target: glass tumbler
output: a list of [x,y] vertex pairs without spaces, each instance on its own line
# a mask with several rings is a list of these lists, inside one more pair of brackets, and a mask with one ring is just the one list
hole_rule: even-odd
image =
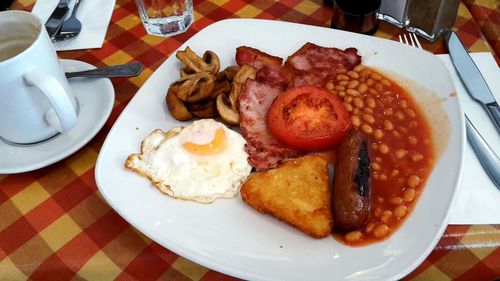
[[194,20],[193,7],[193,0],[135,0],[143,24],[148,34],[166,37],[181,33],[187,30]]

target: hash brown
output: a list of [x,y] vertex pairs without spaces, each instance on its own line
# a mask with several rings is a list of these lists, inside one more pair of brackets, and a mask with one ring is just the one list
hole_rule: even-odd
[[327,236],[331,233],[333,222],[330,206],[330,194],[327,161],[321,156],[311,154],[283,163],[277,168],[252,174],[242,186],[240,190],[243,201],[262,213],[269,214],[316,238],[322,238]]

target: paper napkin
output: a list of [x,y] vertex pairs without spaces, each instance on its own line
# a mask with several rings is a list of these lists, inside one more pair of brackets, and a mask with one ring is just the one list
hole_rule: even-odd
[[[82,22],[82,30],[80,34],[72,39],[60,42],[54,42],[54,48],[58,51],[101,48],[106,34],[115,3],[115,0],[102,0],[98,1],[94,0],[80,0],[80,2],[76,16]],[[37,0],[33,8],[32,13],[40,17],[43,23],[45,23],[56,7],[59,1],[60,0]],[[71,9],[67,16],[68,18],[71,13],[75,2],[74,0],[70,0],[69,5]]]
[[[464,157],[464,167],[462,177],[462,181],[457,191],[458,193],[450,212],[449,224],[500,224],[500,190],[497,189],[482,167],[469,143],[467,141]],[[473,124],[496,154],[500,156],[500,137],[497,131],[488,115],[479,103],[475,102],[469,95],[461,81],[450,59],[449,55],[437,55],[448,68],[452,79],[456,88],[462,108]],[[500,102],[500,69],[496,63],[491,53],[472,53],[471,56],[485,79],[497,102]]]

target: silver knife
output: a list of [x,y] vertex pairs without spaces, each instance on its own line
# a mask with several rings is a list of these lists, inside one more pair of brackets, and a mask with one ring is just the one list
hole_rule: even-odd
[[483,77],[467,51],[464,47],[456,33],[453,31],[449,31],[446,35],[445,39],[447,44],[451,59],[460,77],[468,92],[473,98],[473,99],[482,104],[485,109],[492,120],[499,133],[500,133],[500,108],[490,90]]
[[61,27],[65,17],[69,10],[68,4],[68,0],[60,0],[60,1],[57,6],[48,19],[45,25],[46,28],[49,36],[53,40],[56,34],[57,34]]

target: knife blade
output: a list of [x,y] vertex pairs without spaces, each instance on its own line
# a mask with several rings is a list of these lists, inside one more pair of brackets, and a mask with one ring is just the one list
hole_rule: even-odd
[[57,34],[61,27],[63,23],[65,17],[69,10],[68,4],[68,0],[60,0],[57,6],[52,13],[45,24],[49,37],[53,40],[56,34]]
[[446,41],[452,62],[468,92],[473,99],[481,104],[492,120],[498,132],[500,133],[500,108],[479,70],[460,40],[457,34],[453,31],[449,31],[445,36],[445,41]]

